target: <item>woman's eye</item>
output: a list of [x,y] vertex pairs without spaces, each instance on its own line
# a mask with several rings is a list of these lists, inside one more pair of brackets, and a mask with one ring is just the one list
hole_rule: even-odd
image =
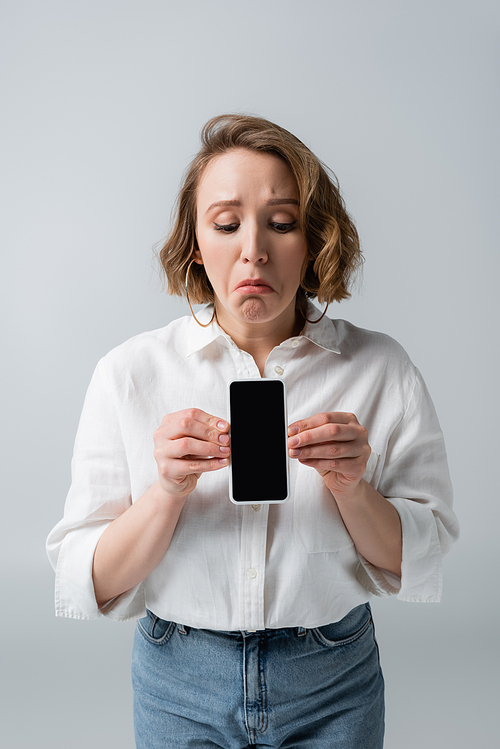
[[[294,229],[297,223],[297,219],[296,221],[284,223],[280,222],[271,222],[269,225],[279,233],[286,233]],[[237,230],[239,226],[239,223],[224,224],[220,224],[216,222],[213,222],[215,230],[220,232],[227,233],[231,233]]]
[[273,222],[271,224],[276,230],[277,231],[281,233],[286,233],[294,229],[297,223],[297,219],[295,221],[287,223],[283,223]]
[[238,224],[230,224],[224,225],[213,222],[214,224],[215,230],[218,231],[228,233],[234,232],[238,227]]

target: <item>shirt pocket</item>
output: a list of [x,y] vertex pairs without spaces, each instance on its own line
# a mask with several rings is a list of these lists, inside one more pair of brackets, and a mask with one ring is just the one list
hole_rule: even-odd
[[[336,503],[321,477],[314,469],[293,461],[291,468],[291,482],[293,501],[293,521],[295,542],[300,549],[307,553],[339,552],[352,548],[354,544],[344,524]],[[368,461],[365,473],[363,477],[367,482],[371,481],[377,466],[379,455],[372,452]]]

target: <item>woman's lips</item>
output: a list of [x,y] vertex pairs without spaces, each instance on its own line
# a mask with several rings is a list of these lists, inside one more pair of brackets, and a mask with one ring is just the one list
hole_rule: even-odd
[[237,285],[235,290],[240,293],[247,294],[269,294],[274,292],[274,290],[268,283],[261,279],[245,279]]

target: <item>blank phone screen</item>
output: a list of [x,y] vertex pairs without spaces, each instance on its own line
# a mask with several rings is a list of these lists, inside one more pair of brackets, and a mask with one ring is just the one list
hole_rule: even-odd
[[282,380],[262,380],[233,381],[229,386],[231,438],[232,497],[235,502],[270,502],[283,501],[287,498],[288,490],[286,416],[284,386]]

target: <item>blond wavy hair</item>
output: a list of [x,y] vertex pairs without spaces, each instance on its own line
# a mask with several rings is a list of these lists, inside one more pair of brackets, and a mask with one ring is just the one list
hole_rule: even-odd
[[260,117],[235,114],[225,114],[210,119],[203,128],[201,134],[202,147],[188,168],[174,208],[173,226],[158,254],[167,282],[167,290],[171,295],[188,296],[193,303],[210,303],[214,301],[214,293],[203,266],[195,263],[189,274],[189,288],[186,287],[186,271],[198,247],[195,230],[197,215],[197,189],[204,171],[211,160],[232,149],[243,148],[252,151],[270,153],[284,160],[291,170],[297,183],[300,207],[300,222],[308,250],[304,265],[301,284],[297,296],[297,307],[304,313],[306,298],[317,298],[322,304],[350,297],[350,286],[363,261],[357,230],[346,209],[335,175],[295,136],[280,126]]

